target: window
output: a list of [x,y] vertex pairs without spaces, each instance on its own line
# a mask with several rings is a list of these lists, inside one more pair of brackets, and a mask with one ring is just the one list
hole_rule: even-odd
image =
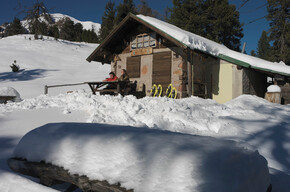
[[150,47],[156,47],[156,33],[152,33],[148,34],[141,34],[137,36],[132,38],[131,41],[131,50],[140,49]]
[[140,78],[140,73],[141,69],[140,71],[141,63],[141,56],[136,56],[138,57],[127,57],[127,66],[126,68],[128,73],[131,79],[132,78]]

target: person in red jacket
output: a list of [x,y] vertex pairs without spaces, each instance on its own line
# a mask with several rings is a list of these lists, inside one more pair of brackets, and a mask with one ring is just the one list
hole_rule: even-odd
[[[105,79],[104,81],[103,79],[103,82],[116,81],[118,80],[118,78],[115,74],[114,72],[110,72],[109,75],[110,77]],[[104,90],[109,89],[116,89],[117,87],[117,86],[114,82],[113,84],[109,84],[105,89],[104,87]],[[101,95],[107,94],[114,95],[114,92],[104,91],[106,92],[102,92]]]
[[115,74],[114,72],[110,72],[109,75],[110,77],[105,79],[105,80],[102,81],[117,81],[118,79],[118,78]]

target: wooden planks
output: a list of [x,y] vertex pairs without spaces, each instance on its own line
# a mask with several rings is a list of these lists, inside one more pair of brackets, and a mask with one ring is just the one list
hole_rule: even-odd
[[169,84],[171,84],[171,61],[171,51],[167,51],[167,52],[154,53],[153,56],[153,63],[152,80],[152,84],[161,84],[163,88],[163,94],[164,94]]
[[137,56],[135,57],[127,57],[127,72],[130,78],[140,78],[141,64],[141,56]]

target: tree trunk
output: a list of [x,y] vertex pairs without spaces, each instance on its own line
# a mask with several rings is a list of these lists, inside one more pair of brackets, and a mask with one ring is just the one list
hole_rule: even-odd
[[111,185],[107,181],[91,180],[86,176],[82,175],[83,176],[75,175],[77,174],[72,175],[66,170],[64,168],[43,162],[30,162],[22,159],[14,158],[10,158],[8,161],[8,165],[13,171],[18,172],[22,174],[27,175],[34,177],[40,178],[40,183],[47,186],[52,186],[52,185],[65,182],[70,183],[76,186],[85,192],[133,192],[133,190],[128,190],[122,187],[118,184]]

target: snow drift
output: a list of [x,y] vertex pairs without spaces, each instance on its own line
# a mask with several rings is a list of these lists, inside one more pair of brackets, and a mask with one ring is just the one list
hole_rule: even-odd
[[0,96],[9,96],[16,97],[12,100],[15,102],[20,102],[21,100],[20,94],[15,89],[11,87],[0,87]]
[[207,137],[189,135],[145,128],[139,128],[124,126],[113,125],[74,123],[61,123],[57,124],[48,124],[31,131],[23,137],[17,146],[14,153],[16,157],[24,158],[30,161],[38,162],[42,160],[65,168],[72,174],[87,175],[90,179],[105,180],[112,184],[120,182],[122,186],[137,192],[172,191],[192,192],[193,191],[218,191],[223,192],[230,191],[265,192],[270,183],[270,179],[266,160],[256,152],[245,149],[235,142]]

